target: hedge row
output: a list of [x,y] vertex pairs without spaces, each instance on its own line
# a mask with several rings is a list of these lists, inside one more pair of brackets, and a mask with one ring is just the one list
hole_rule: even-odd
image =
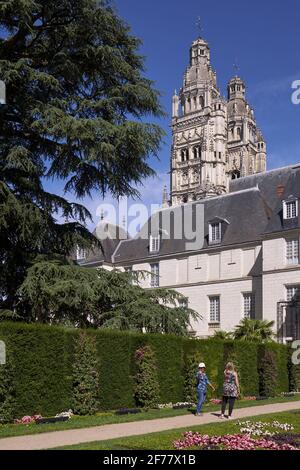
[[[207,364],[207,372],[212,382],[218,385],[218,396],[221,392],[224,364],[229,360],[233,360],[238,366],[243,395],[256,395],[260,394],[258,364],[264,350],[272,351],[276,359],[277,368],[276,383],[276,393],[289,390],[288,352],[286,347],[276,344],[272,344],[258,347],[254,344],[241,342],[224,342],[216,340],[197,340],[164,335],[141,335],[132,333],[114,332],[107,330],[88,330],[88,334],[95,336],[99,360],[100,385],[99,396],[102,409],[113,409],[134,406],[133,379],[135,372],[134,352],[141,346],[149,345],[156,354],[160,387],[160,399],[162,403],[184,401],[184,371],[187,358],[192,356]],[[47,416],[70,408],[72,391],[72,367],[74,356],[74,343],[80,330],[34,324],[0,323],[0,340],[5,341],[7,348],[8,359],[13,366],[16,392],[16,416],[38,413]]]

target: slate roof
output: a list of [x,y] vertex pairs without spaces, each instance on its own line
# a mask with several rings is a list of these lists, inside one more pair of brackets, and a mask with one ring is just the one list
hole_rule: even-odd
[[290,195],[300,199],[300,165],[292,165],[290,166],[251,176],[231,181],[230,190],[232,193],[246,189],[257,187],[260,192],[262,197],[266,202],[272,211],[272,215],[268,223],[265,228],[264,233],[267,234],[288,230],[295,228],[300,228],[300,218],[298,215],[298,219],[291,221],[283,221],[283,206],[282,201],[289,199]]
[[[128,234],[124,230],[118,226],[117,226],[104,221],[99,224],[98,229],[99,230],[95,229],[93,233],[101,242],[101,246],[96,246],[88,251],[85,259],[79,262],[80,265],[92,266],[95,265],[100,265],[103,263],[112,263],[112,254],[114,253],[120,242],[120,239],[129,238]],[[106,235],[105,237],[101,237],[101,228]]]
[[[125,265],[144,260],[148,262],[163,256],[184,254],[187,250],[186,243],[191,241],[184,237],[177,240],[174,236],[174,214],[181,212],[184,221],[184,211],[188,206],[193,212],[192,220],[194,232],[201,230],[195,217],[198,204],[204,207],[204,230],[205,240],[202,250],[217,249],[208,245],[209,223],[222,221],[222,241],[220,247],[227,247],[261,241],[265,235],[300,227],[300,218],[292,221],[283,221],[282,210],[282,201],[292,195],[300,199],[300,165],[295,165],[231,181],[229,194],[162,210],[155,214],[144,226],[141,231],[143,237],[137,236],[133,239],[123,240],[116,240],[110,239],[102,241],[104,253],[98,250],[87,258],[84,264],[89,264],[101,261]],[[159,253],[149,253],[149,236],[158,232],[154,227],[159,228],[162,237]],[[162,216],[170,215],[170,228],[162,224]],[[166,232],[170,232],[168,239],[164,239]]]
[[[258,240],[259,241],[269,219],[269,209],[257,188],[252,188],[233,194],[229,194],[218,197],[210,198],[200,202],[190,203],[193,209],[193,230],[196,230],[195,223],[196,206],[200,204],[204,206],[204,234],[205,238],[202,250],[209,248],[208,240],[209,222],[224,221],[224,231],[221,246],[227,246],[251,242]],[[128,263],[138,260],[157,258],[158,254],[149,252],[149,242],[150,228],[148,222],[142,230],[146,233],[145,240],[137,237],[131,240],[121,242],[113,257],[115,263]],[[172,218],[171,220],[170,239],[162,239],[159,252],[159,256],[183,253],[186,251],[186,243],[191,241],[184,237],[178,240],[174,239],[174,228]],[[186,204],[175,208],[176,211],[183,211]],[[163,210],[165,212],[172,212],[173,208]]]

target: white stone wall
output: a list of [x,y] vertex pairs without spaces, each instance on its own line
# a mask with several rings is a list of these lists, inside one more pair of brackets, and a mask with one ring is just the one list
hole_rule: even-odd
[[213,335],[216,328],[210,325],[210,305],[209,296],[220,296],[220,323],[219,328],[223,330],[230,331],[238,324],[243,317],[243,293],[252,292],[252,279],[228,282],[213,283],[202,285],[180,287],[176,289],[189,299],[189,307],[197,311],[202,316],[202,320],[192,325],[193,330],[196,331],[197,336],[204,337]]
[[[236,249],[175,258],[159,260],[160,272],[160,286],[176,289],[189,299],[189,306],[203,316],[203,320],[192,326],[198,336],[208,336],[214,334],[214,329],[209,324],[209,296],[220,295],[220,306],[221,316],[219,328],[223,330],[232,330],[240,321],[243,316],[243,293],[256,292],[256,316],[261,317],[262,293],[260,276],[253,278],[249,275],[257,261],[261,250],[260,246],[250,248],[244,249],[240,248]],[[150,263],[134,264],[133,270],[139,270],[150,271]],[[144,288],[150,287],[150,276],[141,283]],[[153,258],[153,263],[158,261]]]
[[286,259],[286,238],[282,237],[271,239],[263,242],[263,271],[263,305],[264,319],[271,321],[275,321],[275,325],[274,330],[277,331],[277,327],[276,323],[277,319],[277,308],[278,302],[285,301],[287,300],[287,286],[292,285],[300,284],[300,265],[288,265]]
[[[238,324],[243,317],[243,293],[255,292],[255,310],[256,318],[275,322],[274,331],[277,331],[277,303],[286,300],[286,286],[300,284],[300,265],[287,265],[286,256],[286,238],[294,237],[297,232],[286,236],[266,240],[261,245],[218,251],[208,251],[199,255],[183,256],[165,259],[152,259],[151,263],[159,262],[160,272],[160,286],[175,289],[189,299],[189,307],[197,311],[204,318],[192,326],[198,336],[203,337],[212,335],[217,327],[210,326],[209,311],[209,296],[220,296],[220,329],[230,331]],[[133,265],[133,270],[150,271],[150,262]],[[140,283],[145,288],[150,288],[150,275]]]
[[263,268],[264,272],[267,271],[272,271],[280,269],[287,267],[286,256],[286,239],[281,237],[280,238],[276,238],[264,241],[263,244],[263,251],[264,255],[263,260]]

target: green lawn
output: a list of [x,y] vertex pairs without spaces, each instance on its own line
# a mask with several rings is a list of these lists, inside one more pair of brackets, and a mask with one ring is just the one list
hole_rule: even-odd
[[[170,417],[188,414],[192,412],[185,409],[181,410],[166,409],[162,410],[151,410],[133,415],[116,416],[113,412],[101,413],[93,416],[75,417],[66,422],[51,424],[35,425],[37,424],[25,425],[16,425],[12,424],[4,425],[0,425],[0,438],[10,437],[24,435],[36,434],[60,430],[74,429],[119,423]],[[295,401],[300,401],[299,395],[295,397],[286,397],[288,398],[279,397],[262,401],[238,401],[235,407],[240,408],[263,405],[275,403],[281,403]],[[210,412],[220,410],[220,406],[210,405],[205,405],[204,412]]]
[[[104,441],[87,443],[73,446],[60,447],[58,450],[172,450],[174,441],[182,437],[182,434],[187,431],[196,431],[202,434],[214,435],[237,434],[239,431],[239,426],[236,425],[237,421],[231,421],[219,422],[215,424],[209,424],[200,426],[196,425],[189,428],[167,431],[139,436],[135,436]],[[269,422],[276,420],[282,423],[288,423],[293,425],[294,429],[293,433],[300,434],[300,409],[294,411],[247,418],[244,420]],[[195,417],[195,422],[198,420]]]

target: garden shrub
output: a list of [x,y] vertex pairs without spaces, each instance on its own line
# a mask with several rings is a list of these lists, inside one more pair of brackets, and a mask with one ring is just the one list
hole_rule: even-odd
[[0,366],[0,423],[3,424],[12,422],[15,416],[16,400],[15,377],[15,372],[12,358],[7,354],[6,360],[6,364]]
[[[207,374],[211,381],[219,390],[214,395],[208,388],[208,399],[212,396],[220,397],[224,376],[224,367],[228,359],[232,359],[238,366],[243,395],[257,395],[259,388],[259,372],[257,364],[261,365],[260,359],[265,351],[271,351],[276,364],[276,394],[289,391],[289,376],[300,389],[300,366],[293,366],[293,376],[288,370],[288,351],[286,346],[273,343],[262,345],[239,341],[224,341],[213,339],[191,339],[167,335],[120,332],[103,330],[86,330],[86,335],[94,338],[97,358],[97,370],[101,380],[97,398],[100,408],[104,410],[136,406],[135,397],[135,378],[139,370],[139,365],[135,360],[135,350],[149,346],[155,355],[156,370],[159,386],[159,403],[185,401],[186,374],[189,358],[195,357],[195,369],[190,375],[196,376],[198,363],[204,361],[207,367]],[[51,416],[63,410],[71,408],[73,395],[73,367],[78,338],[82,330],[47,325],[0,322],[0,339],[6,343],[7,352],[13,364],[12,374],[14,378],[15,396],[14,417],[38,414],[45,416]],[[5,377],[9,375],[9,370],[0,365],[0,384],[5,382]]]
[[276,357],[275,352],[271,350],[264,347],[261,347],[259,363],[258,369],[259,373],[259,386],[260,396],[265,397],[275,397],[277,390],[278,370],[276,361]]
[[135,358],[138,368],[135,378],[135,397],[137,405],[146,408],[156,408],[159,402],[159,385],[156,360],[155,355],[150,346],[146,346],[139,349],[135,352]]
[[183,375],[183,338],[178,337],[171,335],[154,335],[148,334],[145,338],[145,344],[148,344],[154,352],[157,359],[157,369],[160,391],[160,403],[164,403],[171,402],[175,403],[183,399],[184,378]]
[[[232,357],[232,361],[236,366],[238,374],[241,392],[241,396],[257,396],[259,393],[259,378],[258,374],[257,353],[257,345],[254,343],[247,343],[243,341],[234,341],[233,345],[234,351]],[[229,355],[229,360],[231,359]]]
[[288,364],[288,350],[287,346],[279,344],[274,342],[264,344],[264,348],[267,350],[272,351],[275,357],[276,367],[277,371],[276,394],[280,394],[282,392],[286,392],[289,388]]
[[270,343],[276,352],[276,362],[278,370],[277,379],[277,394],[289,390],[289,386],[288,365],[288,350],[287,346],[274,343]]
[[0,322],[0,339],[6,343],[7,353],[14,363],[16,398],[15,417],[20,417],[27,415],[41,414],[45,416],[50,416],[65,409],[69,409],[71,405],[70,382],[71,369],[67,372],[67,358],[68,354],[65,347],[66,328],[37,324],[7,323]]
[[96,344],[94,336],[85,332],[80,332],[75,344],[75,349],[73,369],[73,388],[72,407],[75,414],[82,415],[92,415],[99,410],[99,391],[100,383],[98,358]]
[[184,387],[184,401],[191,403],[197,403],[196,378],[196,373],[199,363],[196,356],[187,356],[185,366],[184,374],[185,378]]
[[294,350],[289,346],[288,347],[288,360],[287,364],[288,370],[289,386],[289,390],[290,392],[295,391],[297,391],[298,387],[297,372],[297,366],[293,363],[292,358]]
[[294,365],[294,381],[295,391],[300,391],[300,365]]
[[132,349],[132,338],[135,334],[122,332],[116,332],[108,330],[95,331],[95,336],[97,344],[97,349],[100,362],[100,366],[101,388],[100,393],[101,409],[108,410],[117,409],[123,407],[130,407],[135,406],[133,386],[133,380],[131,370],[131,364],[133,352]]

